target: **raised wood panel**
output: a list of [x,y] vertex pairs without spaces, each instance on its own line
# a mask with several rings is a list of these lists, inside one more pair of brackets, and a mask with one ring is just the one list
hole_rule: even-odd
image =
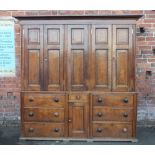
[[117,44],[128,44],[129,40],[129,29],[127,28],[122,29],[124,28],[118,28],[116,34],[117,32],[116,37],[117,35],[117,41],[116,39]]
[[47,40],[48,44],[60,44],[60,29],[58,28],[48,28],[47,31]]
[[128,59],[128,50],[117,50],[116,65],[117,69],[116,67],[117,76],[116,74],[117,84],[117,86],[122,87],[120,86],[124,87],[127,87],[128,85],[128,62],[129,64]]
[[23,26],[24,33],[23,40],[23,53],[22,66],[24,71],[22,75],[23,83],[23,89],[28,90],[32,90],[36,91],[44,89],[43,88],[43,49],[43,26],[41,25],[27,25]]
[[96,85],[103,85],[107,86],[108,84],[108,75],[107,77],[108,73],[108,51],[106,50],[96,50],[96,69],[95,67],[96,73]]
[[76,85],[74,86],[84,87],[84,51],[82,50],[72,50],[72,67],[71,65],[73,75],[72,76],[72,86]]
[[133,84],[134,78],[134,71],[133,50],[134,50],[133,45],[133,38],[132,29],[133,29],[132,25],[113,25],[113,43],[112,64],[113,62],[112,69],[112,84],[113,82],[112,90],[115,91],[133,91],[134,89],[134,82]]
[[90,65],[91,67],[90,74],[91,84],[90,82],[91,88],[92,90],[109,91],[111,90],[111,26],[109,25],[92,25],[92,42],[91,40],[92,48],[91,61]]
[[40,51],[38,50],[29,50],[28,55],[29,55],[28,60],[28,84],[31,85],[35,85],[39,87],[40,81],[40,75],[39,77],[40,73],[40,61],[39,63],[40,57]]
[[88,64],[89,60],[88,55],[88,26],[86,25],[68,25],[68,36],[67,41],[68,39],[67,47],[68,51],[67,49],[67,80],[68,90],[87,90],[88,84],[88,72],[89,68]]
[[96,44],[100,43],[107,44],[108,42],[108,28],[96,28],[95,31],[95,42]]
[[45,25],[44,28],[44,60],[45,58],[44,65],[44,80],[45,78],[44,90],[53,90],[51,91],[59,90],[63,90],[64,88],[63,84],[64,84],[63,80],[64,80],[63,68],[64,54],[64,27],[61,25]]
[[36,44],[34,43],[39,44],[40,42],[40,29],[38,28],[28,28],[28,43],[31,44]]

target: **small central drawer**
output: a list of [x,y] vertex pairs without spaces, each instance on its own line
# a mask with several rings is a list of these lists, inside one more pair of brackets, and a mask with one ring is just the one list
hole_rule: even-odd
[[101,137],[108,138],[131,138],[132,136],[132,124],[126,123],[93,123],[93,137],[98,137],[103,138]]
[[78,101],[79,103],[79,101],[86,102],[89,100],[89,95],[87,94],[81,94],[75,93],[77,94],[69,94],[69,101],[74,101],[74,102]]
[[97,94],[93,95],[93,105],[100,106],[130,106],[132,107],[134,102],[133,101],[133,94],[125,94],[121,93],[123,94]]
[[133,109],[131,108],[122,109],[118,108],[106,107],[100,107],[98,106],[97,108],[97,106],[93,108],[93,121],[132,121],[133,117]]
[[62,123],[24,123],[23,129],[24,129],[25,136],[28,137],[52,137],[50,138],[55,137],[63,137],[64,135],[64,124]]
[[48,122],[64,122],[64,110],[63,108],[59,109],[61,108],[57,109],[59,108],[24,108],[24,121],[34,121],[39,122],[43,121]]
[[38,93],[34,94],[34,93],[32,94],[24,95],[24,107],[29,106],[47,106],[60,107],[64,107],[65,101],[65,95],[61,94],[36,94]]

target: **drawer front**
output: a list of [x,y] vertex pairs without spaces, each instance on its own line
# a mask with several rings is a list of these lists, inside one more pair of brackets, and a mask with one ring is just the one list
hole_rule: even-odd
[[132,136],[132,126],[131,124],[123,123],[94,123],[93,126],[93,137],[97,137],[100,138],[98,137],[111,138],[131,138]]
[[133,95],[125,94],[120,95],[116,94],[110,94],[106,95],[108,94],[105,94],[101,95],[93,95],[93,105],[100,106],[133,106]]
[[132,121],[133,119],[133,110],[132,108],[124,109],[126,108],[122,109],[117,108],[105,107],[100,107],[98,106],[97,108],[97,106],[93,108],[93,121]]
[[25,108],[27,106],[47,106],[60,107],[64,107],[65,101],[65,95],[59,94],[31,94],[29,95],[24,95],[24,104]]
[[63,123],[59,124],[61,123],[24,123],[24,131],[25,135],[23,136],[30,137],[64,137],[64,125]]
[[49,122],[47,121],[54,122],[64,122],[64,110],[63,108],[59,109],[61,108],[57,109],[59,108],[49,108],[51,109],[43,108],[24,108],[24,121],[36,121],[41,122],[39,121],[44,121]]
[[80,94],[76,93],[78,94],[69,94],[69,101],[72,101],[77,102],[75,101],[80,102],[78,101],[87,102],[89,99],[89,95],[87,94]]

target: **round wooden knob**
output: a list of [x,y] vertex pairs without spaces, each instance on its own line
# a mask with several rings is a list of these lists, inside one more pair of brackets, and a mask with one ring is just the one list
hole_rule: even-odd
[[58,111],[57,113],[56,111],[54,114],[55,117],[58,117],[59,115]]
[[71,120],[71,119],[69,119],[68,121],[70,124]]
[[98,132],[102,132],[102,129],[101,128],[97,128],[96,131]]
[[29,132],[33,132],[35,130],[33,128],[29,128]]
[[55,128],[54,131],[55,132],[59,132],[59,128]]
[[123,115],[124,117],[128,117],[128,113],[124,113]]
[[128,103],[128,98],[124,98],[123,101],[124,103]]
[[34,113],[33,112],[29,112],[29,116],[32,117],[34,116]]
[[59,99],[55,97],[54,100],[55,102],[59,102]]
[[123,128],[123,132],[125,133],[129,130],[127,128]]
[[31,95],[29,98],[30,103],[31,102],[35,101],[34,100],[34,99]]
[[102,102],[102,98],[98,98],[98,101],[99,103]]
[[101,117],[103,115],[101,114],[103,113],[99,112],[98,111],[97,116]]

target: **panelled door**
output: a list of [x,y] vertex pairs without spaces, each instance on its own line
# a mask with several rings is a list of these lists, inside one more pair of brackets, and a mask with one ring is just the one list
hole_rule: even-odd
[[24,68],[23,67],[24,72],[23,77],[23,85],[25,90],[31,90],[38,91],[43,89],[43,26],[41,25],[25,25],[23,28],[24,32],[23,37],[24,44],[23,46],[24,50],[22,54],[23,57],[23,61],[22,61]]
[[68,31],[67,50],[67,66],[68,74],[67,78],[68,88],[70,90],[87,90],[88,88],[88,63],[89,59],[88,58],[89,54],[88,47],[88,40],[89,36],[88,31],[88,26],[86,25],[68,25]]
[[62,25],[45,25],[44,28],[44,80],[44,86],[45,84],[44,90],[54,91],[58,90],[59,91],[64,89],[63,85],[64,83],[63,78],[64,80],[63,67],[64,69],[63,63],[64,65],[64,26]]
[[134,63],[132,58],[133,56],[133,47],[132,43],[133,39],[132,31],[133,31],[132,25],[113,25],[113,46],[112,61],[113,65],[112,66],[112,91],[132,91],[134,86],[133,85],[134,71],[133,67]]
[[89,121],[89,102],[70,102],[69,105],[69,136],[72,137],[77,137],[81,138],[88,137]]
[[112,45],[111,32],[112,28],[111,25],[92,25],[92,45],[91,43],[92,49],[92,55],[91,70],[90,75],[91,73],[91,79],[92,89],[95,90],[110,91],[111,89],[111,43]]

